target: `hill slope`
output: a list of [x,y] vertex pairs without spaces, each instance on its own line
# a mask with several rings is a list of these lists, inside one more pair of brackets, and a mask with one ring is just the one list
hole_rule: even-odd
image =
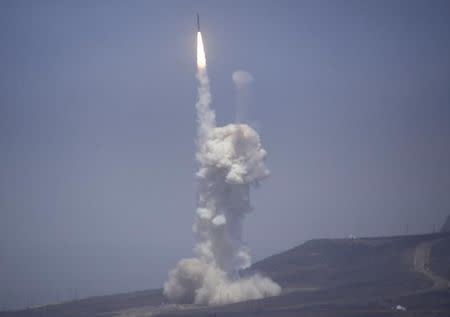
[[[292,249],[265,259],[255,264],[242,274],[249,274],[255,271],[268,275],[283,287],[281,296],[217,307],[205,307],[194,305],[166,305],[161,290],[145,291],[118,295],[98,297],[15,312],[0,313],[0,317],[13,316],[59,316],[155,316],[295,316],[300,314],[304,316],[387,316],[417,314],[421,316],[450,316],[449,266],[450,262],[450,233],[393,237],[350,239],[331,239],[312,240]],[[393,310],[398,304],[407,308],[406,312]]]

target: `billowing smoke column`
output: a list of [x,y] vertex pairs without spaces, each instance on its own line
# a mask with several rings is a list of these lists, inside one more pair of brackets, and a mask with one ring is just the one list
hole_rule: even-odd
[[175,268],[170,271],[168,280],[164,286],[164,293],[171,301],[211,305],[218,305],[278,295],[281,291],[281,287],[270,279],[257,274],[248,277],[240,278],[239,271],[250,266],[251,262],[249,251],[242,243],[242,223],[245,216],[251,209],[249,198],[249,188],[270,174],[264,163],[266,151],[262,148],[258,134],[247,124],[230,124],[223,127],[216,127],[215,114],[210,108],[211,97],[206,67],[206,62],[201,33],[197,33],[197,62],[198,70],[197,77],[199,81],[197,109],[198,131],[196,158],[200,166],[197,174],[199,186],[198,202],[193,229],[198,241],[194,249],[196,257],[180,260]]

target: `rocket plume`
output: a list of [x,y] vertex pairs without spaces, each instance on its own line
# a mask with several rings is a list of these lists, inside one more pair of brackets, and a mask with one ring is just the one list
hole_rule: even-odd
[[242,244],[242,226],[245,215],[251,211],[249,195],[250,187],[268,176],[269,172],[264,163],[266,152],[262,147],[259,136],[256,131],[246,124],[230,124],[223,127],[216,127],[215,114],[210,107],[211,99],[206,64],[206,60],[201,33],[197,32],[197,59],[198,99],[196,105],[198,126],[196,158],[199,164],[199,169],[196,175],[198,179],[198,200],[193,229],[197,242],[194,248],[195,257],[180,260],[174,269],[169,272],[169,279],[164,285],[164,294],[172,301],[177,302],[213,305],[225,304],[277,295],[281,292],[280,286],[268,278],[257,274],[248,277],[240,278],[239,271],[251,266],[251,257],[248,249]]
[[206,59],[203,42],[201,32],[197,32],[197,65],[198,69],[202,69],[206,68]]

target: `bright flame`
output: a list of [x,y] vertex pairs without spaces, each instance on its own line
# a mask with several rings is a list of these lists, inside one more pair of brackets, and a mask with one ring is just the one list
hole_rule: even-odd
[[199,69],[206,68],[206,58],[203,43],[201,32],[198,32],[197,35],[197,65]]

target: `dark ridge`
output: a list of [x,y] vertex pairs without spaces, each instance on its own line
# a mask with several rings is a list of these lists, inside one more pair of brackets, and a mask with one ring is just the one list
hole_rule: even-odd
[[[161,289],[106,296],[102,296],[24,310],[0,313],[0,317],[29,317],[33,316],[60,317],[95,316],[101,317],[128,316],[143,317],[152,312],[158,316],[252,316],[256,317],[295,316],[341,317],[346,316],[450,316],[450,291],[446,284],[450,276],[450,232],[430,234],[403,236],[336,239],[318,239],[309,241],[289,250],[269,257],[256,263],[249,269],[242,272],[243,276],[256,272],[271,277],[283,287],[283,293],[279,296],[215,307],[209,307],[194,305],[167,305]],[[397,305],[407,308],[407,313],[396,310]]]

